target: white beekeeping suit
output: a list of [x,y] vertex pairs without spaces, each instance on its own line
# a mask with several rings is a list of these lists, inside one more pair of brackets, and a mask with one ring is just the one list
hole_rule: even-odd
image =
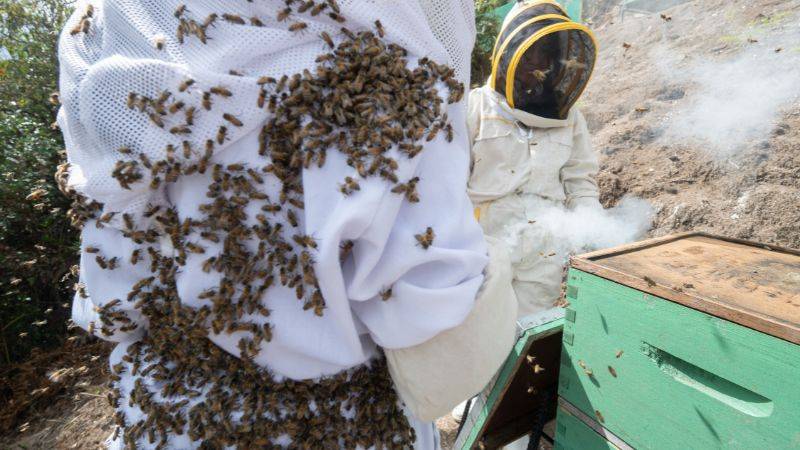
[[594,39],[588,29],[569,20],[559,5],[553,1],[542,0],[519,3],[508,14],[496,43],[493,58],[493,75],[485,86],[473,90],[469,95],[468,126],[472,149],[472,170],[469,182],[469,194],[476,207],[475,213],[486,234],[504,240],[511,250],[515,292],[519,302],[519,315],[523,316],[551,307],[559,296],[565,257],[557,233],[537,224],[537,217],[554,206],[599,208],[597,185],[593,177],[598,170],[597,158],[591,148],[586,123],[581,113],[572,107],[587,83],[594,65],[595,51]]
[[[228,184],[219,173],[243,173],[229,184],[259,185],[263,195],[247,191],[261,208],[249,206],[241,223],[255,230],[270,201],[287,194],[259,151],[274,99],[262,99],[265,84],[318,67],[317,57],[329,50],[323,32],[340,44],[347,35],[333,13],[335,4],[349,31],[376,30],[378,19],[387,41],[404,47],[411,69],[419,58],[455,68],[455,79],[466,85],[474,36],[473,4],[466,0],[417,0],[400,2],[347,0],[306,2],[276,0],[246,1],[79,0],[59,42],[62,106],[58,119],[65,136],[69,165],[69,188],[100,209],[88,219],[82,233],[81,288],[73,307],[73,321],[97,335],[119,343],[110,358],[118,390],[117,417],[123,428],[112,445],[121,446],[126,431],[157,430],[157,438],[142,433],[126,441],[129,447],[195,448],[230,432],[256,403],[238,411],[219,404],[202,406],[208,395],[229,400],[225,389],[198,387],[194,394],[182,397],[165,384],[164,374],[176,370],[174,362],[165,359],[142,373],[138,356],[147,352],[147,340],[176,330],[155,329],[151,319],[186,322],[185,314],[205,326],[212,345],[197,366],[219,357],[218,347],[259,367],[277,390],[289,385],[308,399],[328,388],[342,396],[341,416],[368,430],[357,441],[361,447],[379,436],[369,434],[370,426],[398,427],[348,404],[347,385],[383,379],[368,371],[384,350],[411,348],[461,324],[472,310],[487,261],[487,248],[464,188],[470,171],[465,102],[442,103],[451,126],[421,144],[419,157],[399,157],[396,146],[387,150],[396,160],[395,176],[401,181],[416,180],[417,203],[379,177],[365,178],[343,152],[329,150],[326,163],[303,168],[302,186],[293,186],[300,215],[258,230],[270,237],[293,229],[313,266],[314,285],[325,304],[276,276],[271,286],[264,281],[265,296],[248,312],[234,311],[246,323],[219,328],[214,316],[193,315],[208,308],[226,288],[208,255],[227,255],[229,245],[224,236],[192,231],[206,217],[200,214],[214,192],[208,187]],[[284,412],[315,418],[334,394],[298,405],[283,397],[258,424],[268,431],[247,446],[303,447],[294,437],[313,438],[315,431],[293,422],[290,428],[269,429],[271,421],[285,420]],[[155,295],[180,300],[172,318],[142,315],[139,308]],[[405,414],[416,435],[415,448],[429,449],[438,446],[434,425]],[[138,235],[140,227],[167,227],[170,216],[189,231],[182,237]],[[181,420],[165,421],[142,407],[189,411],[191,434],[181,430]],[[253,237],[238,251],[267,259],[273,250]],[[173,172],[158,173],[158,164],[174,168],[176,159],[194,172],[168,181]],[[253,273],[251,278],[272,280],[267,269],[248,266],[246,260],[235,262]],[[121,182],[127,164],[149,169]],[[296,10],[305,3],[321,7],[321,15]],[[225,419],[216,431],[193,425]],[[341,429],[333,438],[345,447],[348,429]],[[203,156],[204,143],[215,147],[210,158]],[[277,17],[289,4],[295,9],[286,18]],[[451,85],[436,84],[445,99]],[[375,387],[369,384],[364,392],[349,394],[364,397]],[[242,297],[242,287],[226,287]],[[167,88],[169,103],[158,100]],[[247,166],[265,170],[245,173]]]

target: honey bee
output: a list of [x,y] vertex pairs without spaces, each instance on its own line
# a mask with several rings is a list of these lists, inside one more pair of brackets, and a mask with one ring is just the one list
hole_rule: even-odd
[[381,38],[385,37],[385,30],[380,20],[376,20],[374,23],[375,26],[378,32],[378,34]]
[[277,80],[273,77],[267,76],[262,76],[258,78],[257,83],[257,84],[262,86],[268,84],[275,84]]
[[99,252],[99,249],[95,247],[91,246],[87,246],[85,250],[87,253],[94,254]]
[[347,20],[337,12],[331,12],[327,15],[332,19],[336,21],[336,22],[343,23]]
[[240,16],[235,14],[223,13],[225,14],[222,14],[223,19],[231,23],[241,25],[245,25],[246,23],[244,19]]
[[233,95],[231,91],[224,87],[221,86],[211,87],[210,92],[213,94],[218,95],[222,97],[228,98],[232,96]]
[[403,184],[399,184],[393,188],[391,192],[396,193],[400,193],[404,194],[409,202],[414,203],[419,202],[419,197],[416,191],[416,185],[419,181],[419,177],[415,177]]
[[221,145],[225,141],[227,134],[227,127],[223,126],[220,126],[218,130],[216,138],[217,142],[217,143]]
[[186,245],[186,249],[192,253],[200,254],[204,254],[206,250],[202,247],[196,244],[192,243],[187,243]]
[[286,7],[278,12],[277,19],[280,23],[288,19],[292,12],[292,10],[290,7]]
[[271,204],[267,205],[263,205],[261,209],[266,212],[272,213],[276,213],[281,211],[282,209],[281,205],[274,204]]
[[276,87],[276,92],[280,92],[283,91],[289,78],[287,75],[283,75],[279,80]]
[[130,214],[125,213],[122,217],[123,217],[123,221],[125,226],[127,230],[133,230],[135,227],[133,220]]
[[259,95],[257,99],[257,105],[259,108],[263,108],[266,102],[267,91],[263,88],[259,90]]
[[132,92],[131,91],[128,95],[127,100],[127,106],[129,109],[133,109],[135,107],[138,96],[136,93]]
[[185,125],[179,125],[171,128],[170,131],[171,134],[191,134],[191,128]]
[[216,261],[216,257],[212,257],[205,260],[202,266],[202,270],[206,273],[209,273]]
[[223,116],[224,119],[234,125],[234,126],[241,127],[243,126],[243,123],[237,118],[231,114],[227,113],[224,113]]
[[169,163],[173,163],[174,161],[175,148],[173,144],[168,144],[166,147],[166,156],[167,160]]
[[320,36],[330,48],[334,48],[335,46],[333,41],[331,37],[327,32],[324,31],[320,33]]
[[98,219],[98,223],[109,223],[116,214],[116,212],[109,212],[104,214]]
[[176,9],[174,13],[175,18],[180,18],[184,15],[187,10],[187,8],[185,4],[180,4]]
[[292,238],[296,243],[304,248],[310,247],[316,249],[317,245],[316,241],[313,237],[306,235],[294,235]]
[[350,177],[346,177],[344,183],[340,187],[340,192],[347,196],[351,194],[355,191],[360,191],[360,186],[357,181]]
[[172,94],[168,91],[167,92],[166,90],[161,93],[159,97],[156,101],[156,104],[162,105],[170,98]]
[[306,29],[307,28],[307,24],[303,22],[296,22],[289,26],[289,31],[292,32],[298,32]]
[[210,139],[206,141],[204,149],[204,154],[202,159],[205,160],[210,160],[211,157],[213,153],[214,147],[214,141]]
[[304,13],[308,10],[313,6],[316,4],[313,0],[309,0],[304,2],[298,7],[298,13]]
[[604,418],[600,411],[599,410],[595,410],[595,414],[598,419],[601,423],[604,423]]
[[426,138],[426,141],[429,142],[433,140],[441,129],[441,125],[437,123],[431,129]]
[[89,17],[90,18],[94,16],[94,7],[92,4],[88,4],[84,15],[85,17]]
[[202,25],[202,28],[205,29],[211,26],[213,26],[219,16],[215,13],[212,13],[207,16]]
[[163,36],[159,36],[155,38],[154,38],[153,42],[156,49],[160,51],[164,49],[165,43],[165,39]]
[[203,92],[202,101],[202,105],[205,109],[210,111],[212,106],[211,96],[211,92]]
[[316,16],[318,15],[325,10],[328,6],[326,3],[320,3],[312,8],[311,12],[311,16]]
[[416,240],[418,245],[427,250],[433,243],[435,236],[434,231],[432,227],[427,227],[425,233],[415,235]]
[[143,166],[148,169],[152,169],[152,165],[150,160],[147,156],[146,154],[142,153],[139,154],[139,158],[141,161]]
[[193,106],[188,108],[185,111],[185,116],[186,126],[190,126],[194,125],[194,120],[196,109],[197,108]]
[[296,215],[293,210],[289,209],[288,211],[287,209],[287,218],[289,222],[293,227],[297,227],[298,225],[298,221]]
[[220,241],[219,237],[217,234],[209,232],[201,232],[201,237],[207,240],[215,243],[219,243]]
[[268,109],[271,113],[275,113],[277,106],[277,96],[273,95],[269,98]]
[[181,24],[177,27],[176,32],[176,38],[179,43],[182,44],[185,42],[185,37],[186,29],[185,24],[183,20],[181,20]]
[[132,153],[132,151],[129,147],[125,146],[124,147],[120,147],[118,150],[119,153],[127,155]]
[[190,22],[192,32],[197,36],[201,43],[206,44],[207,42],[206,28],[197,24],[195,21]]
[[393,295],[391,287],[380,292],[381,299],[384,301],[388,301],[392,296]]
[[54,92],[50,94],[49,98],[49,102],[53,105],[60,105],[60,97],[59,92]]
[[134,249],[131,254],[130,263],[131,265],[135,265],[139,262],[141,254],[141,250],[139,249]]
[[75,27],[71,29],[70,34],[71,35],[73,36],[78,34],[82,32],[86,33],[88,31],[90,24],[89,20],[85,18],[83,18]]
[[170,105],[170,106],[168,110],[171,114],[175,114],[185,106],[185,103],[182,101],[177,101]]
[[155,113],[150,113],[149,116],[150,120],[157,126],[160,128],[164,128],[164,125],[163,121],[159,115]]

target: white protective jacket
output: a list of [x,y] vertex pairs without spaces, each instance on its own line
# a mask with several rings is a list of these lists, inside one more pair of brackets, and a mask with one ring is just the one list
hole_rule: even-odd
[[504,240],[511,251],[514,285],[519,303],[518,315],[524,316],[552,306],[559,296],[565,255],[556,252],[555,233],[536,224],[537,216],[552,207],[594,206],[600,209],[598,188],[593,176],[598,172],[598,160],[591,148],[585,119],[577,109],[573,108],[565,120],[543,118],[515,109],[511,109],[502,97],[487,85],[471,91],[468,102],[468,126],[472,152],[472,171],[467,190],[476,208],[475,213],[486,234]]
[[[259,128],[270,117],[256,106],[256,78],[263,75],[278,77],[311,68],[325,45],[318,36],[323,30],[338,40],[341,25],[328,19],[308,20],[308,31],[293,34],[273,18],[284,0],[230,4],[220,1],[193,2],[188,7],[195,16],[234,11],[245,17],[262,17],[263,28],[218,26],[207,46],[194,39],[180,45],[175,38],[176,19],[172,16],[180,2],[80,0],[62,36],[59,49],[62,107],[57,120],[64,134],[71,169],[69,184],[80,193],[105,205],[104,213],[117,213],[105,227],[85,226],[82,235],[81,280],[88,296],[75,296],[73,321],[89,330],[98,319],[96,311],[115,299],[125,298],[133,283],[149,275],[149,270],[129,263],[131,241],[122,238],[121,212],[141,215],[147,204],[172,205],[181,218],[191,217],[205,201],[210,174],[186,177],[155,192],[140,184],[126,191],[110,176],[122,146],[135,146],[138,152],[161,151],[168,143],[180,144],[124,104],[131,90],[157,96],[159,87],[192,77],[198,86],[182,94],[188,104],[199,101],[202,87],[225,85],[234,93],[233,99],[217,102],[225,107],[198,116],[193,136],[213,136],[221,113],[232,110],[246,125],[231,130],[225,143],[216,149],[211,164],[256,164]],[[412,205],[390,191],[391,185],[375,179],[363,180],[359,194],[344,198],[337,190],[343,178],[354,173],[339,152],[330,152],[325,167],[311,170],[305,177],[305,213],[300,226],[319,243],[314,268],[327,305],[323,318],[304,310],[291,290],[275,285],[264,301],[275,326],[271,342],[263,344],[253,361],[279,379],[314,380],[360,366],[378,356],[380,346],[387,350],[414,348],[460,325],[470,315],[483,282],[488,250],[480,229],[472,218],[472,206],[464,191],[469,165],[464,101],[446,109],[455,129],[452,143],[441,137],[425,144],[424,154],[398,169],[403,179],[418,176],[421,202]],[[474,32],[473,4],[467,0],[392,2],[337,1],[355,29],[369,29],[380,18],[390,40],[406,46],[411,60],[424,56],[454,67],[460,80],[467,83]],[[184,305],[201,306],[200,294],[219,281],[203,272],[200,258],[191,260],[177,275],[177,291]],[[118,343],[110,364],[119,364],[128,346],[139,340],[148,327],[129,302],[119,306],[140,324],[136,332],[100,336]],[[136,380],[125,372],[120,382],[122,411],[131,424],[142,414],[126,400]],[[434,448],[434,424],[410,417],[417,434],[417,448]],[[112,273],[98,268],[89,246],[121,262]],[[436,242],[426,252],[417,245],[413,235],[428,227],[436,229]],[[210,335],[215,344],[237,356],[239,335]],[[94,7],[90,30],[85,33],[70,33],[80,22],[90,3]],[[355,243],[351,262],[340,263],[340,245],[349,239]],[[170,443],[176,449],[197,447],[183,434]],[[394,285],[391,302],[381,300],[381,291]],[[243,71],[243,76],[231,76],[229,70]],[[506,326],[514,335],[512,320]],[[163,51],[153,44],[163,41]],[[158,381],[147,380],[158,390]]]

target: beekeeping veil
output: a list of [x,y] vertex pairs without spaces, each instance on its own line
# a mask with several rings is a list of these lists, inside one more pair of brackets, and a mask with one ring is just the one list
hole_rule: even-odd
[[[220,153],[269,119],[269,114],[256,106],[259,88],[254,81],[260,76],[291,75],[316,66],[315,59],[327,50],[319,35],[325,31],[339,41],[342,25],[323,14],[313,17],[306,14],[301,18],[308,28],[297,33],[286,30],[300,15],[283,22],[276,19],[276,14],[284,4],[283,0],[250,3],[222,1],[187,2],[186,18],[201,21],[213,14],[220,15],[219,23],[209,28],[208,42],[204,44],[194,35],[186,35],[181,45],[176,38],[177,18],[172,17],[176,7],[140,0],[120,0],[116,1],[78,0],[75,9],[83,12],[92,3],[97,13],[86,22],[92,25],[85,33],[69,33],[78,23],[79,14],[65,31],[60,42],[62,110],[59,117],[71,164],[70,183],[86,196],[105,204],[107,208],[134,213],[154,201],[145,179],[125,190],[110,176],[117,160],[125,158],[115,150],[126,146],[157,161],[167,144],[181,145],[166,125],[163,129],[152,126],[146,114],[127,108],[125,101],[131,91],[156,99],[165,88],[173,92],[172,100],[193,104],[200,101],[201,87],[222,85],[231,91],[235,99],[251,98],[251,102],[236,102],[237,112],[245,127],[231,127],[225,144],[216,147],[215,152]],[[471,0],[420,0],[387,4],[378,2],[365,9],[362,1],[338,0],[342,14],[348,18],[347,27],[353,30],[373,30],[377,19],[383,23],[389,40],[402,46],[413,56],[424,56],[453,68],[461,83],[469,83],[469,58],[474,40],[474,8]],[[202,136],[214,136],[220,123],[221,108],[207,112],[200,107],[191,136],[197,149],[203,146]],[[248,19],[258,18],[261,26],[223,22],[222,13],[232,13]],[[177,92],[178,85],[189,77],[197,82],[185,92]],[[232,76],[230,70],[242,71],[244,76]],[[155,44],[164,41],[160,51]]]
[[517,3],[507,16],[495,44],[492,57],[492,75],[489,81],[494,90],[504,97],[510,107],[548,118],[564,119],[587,85],[595,63],[597,49],[594,36],[588,28],[569,19],[565,11],[554,0],[534,0]]

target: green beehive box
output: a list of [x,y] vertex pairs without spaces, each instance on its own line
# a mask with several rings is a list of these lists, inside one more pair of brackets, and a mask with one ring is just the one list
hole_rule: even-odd
[[691,449],[781,449],[800,448],[800,252],[699,234],[682,234],[574,258],[568,277],[568,306],[565,317],[559,385],[559,404],[556,449]]

